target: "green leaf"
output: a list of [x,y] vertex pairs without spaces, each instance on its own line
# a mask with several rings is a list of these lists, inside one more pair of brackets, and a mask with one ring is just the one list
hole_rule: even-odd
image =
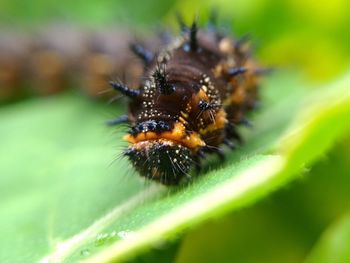
[[347,214],[338,220],[326,230],[316,245],[311,252],[305,263],[321,263],[325,262],[329,263],[332,262],[341,263],[345,263],[350,262],[350,249],[349,251],[350,243],[350,214]]
[[[335,219],[344,215],[344,211],[350,211],[350,202],[349,189],[350,181],[349,172],[350,166],[349,157],[350,147],[348,137],[335,144],[331,150],[308,169],[307,176],[291,183],[283,189],[272,194],[267,198],[255,204],[215,220],[211,220],[187,232],[181,240],[177,253],[175,262],[188,263],[195,261],[204,263],[215,262],[282,262],[287,263],[304,262],[306,256],[324,231]],[[159,254],[158,250],[148,254]]]
[[126,259],[137,256],[142,252],[175,238],[185,230],[210,218],[216,217],[256,202],[298,176],[305,166],[309,165],[327,151],[334,141],[349,130],[350,124],[343,121],[350,112],[350,78],[345,78],[331,86],[315,91],[305,88],[295,75],[288,73],[273,76],[263,87],[263,109],[254,116],[254,130],[241,129],[246,141],[244,146],[228,155],[228,161],[219,165],[214,158],[208,161],[207,171],[190,185],[176,189],[170,189],[151,183],[144,184],[123,158],[118,158],[109,166],[125,145],[121,140],[124,129],[113,131],[104,127],[103,122],[108,117],[106,112],[111,112],[109,118],[122,112],[122,106],[112,109],[82,99],[71,94],[54,98],[29,101],[1,109],[0,116],[2,123],[0,131],[1,145],[0,151],[1,173],[0,182],[3,201],[0,211],[1,250],[0,262],[32,262],[40,259],[44,262],[76,261],[85,259],[91,262],[101,262]]

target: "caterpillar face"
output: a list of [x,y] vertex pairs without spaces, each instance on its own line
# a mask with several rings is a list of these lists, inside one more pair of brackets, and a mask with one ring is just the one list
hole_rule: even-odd
[[178,184],[181,179],[185,176],[187,176],[193,163],[191,150],[185,146],[173,141],[165,139],[157,139],[153,140],[143,141],[133,144],[126,150],[125,155],[129,157],[129,159],[141,176],[143,176],[149,179],[155,180],[167,185]]
[[191,28],[183,28],[184,34],[162,50],[158,54],[154,54],[137,44],[132,44],[132,50],[144,61],[146,70],[139,89],[132,89],[119,82],[111,82],[112,87],[130,98],[129,113],[109,122],[112,124],[117,124],[125,121],[130,123],[131,128],[124,138],[130,145],[124,153],[141,176],[166,184],[177,184],[185,177],[189,177],[192,167],[200,167],[200,163],[206,152],[213,152],[223,156],[221,146],[225,144],[233,148],[240,137],[236,130],[237,124],[246,123],[245,113],[252,108],[257,99],[257,82],[254,65],[249,56],[249,52],[244,50],[239,43],[212,30],[198,31],[197,26],[194,22]]

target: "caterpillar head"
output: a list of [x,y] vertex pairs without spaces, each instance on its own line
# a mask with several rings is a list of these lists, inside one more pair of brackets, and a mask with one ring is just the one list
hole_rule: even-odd
[[140,174],[148,179],[154,180],[167,185],[177,185],[183,178],[187,176],[193,163],[191,150],[185,146],[171,140],[165,139],[157,139],[155,140],[147,140],[138,142],[130,146],[124,153],[129,159],[135,168]]

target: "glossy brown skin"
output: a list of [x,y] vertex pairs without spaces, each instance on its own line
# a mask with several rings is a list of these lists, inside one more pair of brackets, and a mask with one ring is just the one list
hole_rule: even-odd
[[[168,47],[159,53],[144,75],[140,90],[140,95],[131,101],[130,105],[129,118],[132,130],[125,138],[130,144],[126,154],[141,175],[164,184],[177,184],[185,177],[190,178],[189,172],[193,165],[198,165],[203,152],[216,152],[221,154],[220,148],[225,140],[239,140],[239,136],[234,128],[244,120],[247,111],[252,109],[257,97],[257,80],[255,74],[255,69],[247,52],[237,46],[231,38],[223,37],[212,31],[198,31],[193,45],[189,34],[177,39]],[[153,72],[159,71],[165,76],[166,82],[159,83]],[[238,69],[246,66],[246,69],[238,74],[232,74],[232,69]],[[164,92],[161,85],[166,85],[171,88],[169,92]],[[165,127],[156,124],[160,122],[166,123]]]

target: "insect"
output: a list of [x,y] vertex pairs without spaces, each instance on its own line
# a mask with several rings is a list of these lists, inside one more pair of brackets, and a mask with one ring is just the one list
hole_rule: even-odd
[[129,113],[107,122],[112,125],[128,122],[131,128],[123,138],[129,143],[128,148],[123,152],[141,176],[154,180],[166,185],[176,185],[186,178],[190,178],[190,172],[193,167],[200,169],[202,161],[208,153],[215,153],[224,158],[223,145],[233,148],[241,141],[241,137],[237,131],[237,126],[241,124],[248,124],[246,113],[254,108],[258,99],[258,76],[260,72],[247,47],[245,39],[236,40],[217,31],[213,18],[206,28],[199,29],[195,21],[188,28],[180,17],[181,35],[173,40],[159,52],[155,53],[148,50],[140,44],[132,44],[131,49],[144,62],[145,70],[139,88],[131,88],[117,80],[109,82],[113,88],[129,98]]
[[[126,28],[116,25],[96,31],[87,29],[73,24],[59,23],[38,28],[34,28],[26,33],[14,28],[0,28],[0,108],[3,103],[8,103],[33,96],[43,96],[59,94],[71,88],[78,89],[80,93],[95,100],[105,101],[115,95],[111,91],[106,80],[112,75],[116,75],[121,78],[125,77],[124,71],[128,72],[127,81],[133,85],[138,84],[143,68],[142,62],[135,60],[134,56],[128,52],[128,41],[133,40],[133,34]],[[149,41],[152,46],[158,45],[159,40],[151,37]]]

